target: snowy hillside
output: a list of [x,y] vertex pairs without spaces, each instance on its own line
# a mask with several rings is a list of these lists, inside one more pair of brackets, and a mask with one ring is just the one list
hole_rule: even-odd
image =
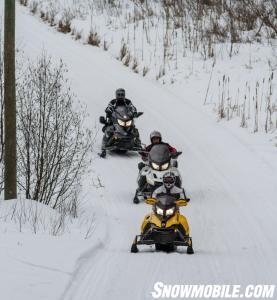
[[[276,28],[276,3],[272,1],[187,1],[183,2],[173,1],[139,1],[135,0],[113,1],[41,1],[31,0],[25,2],[31,12],[56,29],[61,32],[68,33],[76,40],[82,43],[98,47],[109,53],[132,71],[171,87],[182,89],[191,88],[196,83],[206,89],[195,101],[209,105],[210,110],[214,111],[219,119],[232,120],[237,126],[248,128],[249,132],[262,132],[271,133],[276,130],[277,119],[276,112],[277,101],[276,76],[277,61]],[[268,22],[264,21],[263,16],[267,16]]]
[[[115,57],[118,53],[101,49],[75,40],[68,34],[62,34],[22,6],[17,5],[17,46],[27,57],[36,58],[44,51],[56,61],[63,60],[67,66],[72,89],[90,113],[89,126],[93,127],[96,123],[99,130],[92,162],[93,174],[85,180],[81,210],[83,214],[76,220],[67,220],[63,234],[56,236],[49,235],[54,222],[44,221],[38,233],[34,234],[32,218],[19,230],[19,219],[13,217],[14,210],[20,217],[22,210],[14,209],[14,203],[0,203],[0,236],[1,252],[0,289],[4,295],[3,299],[15,300],[38,299],[61,300],[150,299],[155,282],[160,281],[170,284],[276,284],[277,273],[276,198],[277,162],[275,145],[276,111],[272,112],[269,135],[264,134],[265,118],[259,119],[259,131],[255,134],[248,134],[255,132],[255,112],[250,111],[249,119],[245,117],[249,131],[239,128],[245,107],[229,110],[231,122],[221,122],[203,102],[218,110],[218,100],[227,98],[225,114],[234,104],[230,99],[231,94],[235,103],[240,99],[242,105],[254,99],[257,80],[263,84],[259,86],[259,106],[265,117],[269,94],[272,108],[276,100],[276,80],[266,81],[276,69],[269,66],[276,64],[275,48],[268,45],[250,44],[240,48],[240,54],[228,59],[222,50],[213,69],[213,59],[204,60],[196,55],[191,54],[178,62],[183,68],[170,72],[156,81],[153,69],[146,76],[142,76],[143,69],[137,74],[130,68],[126,68]],[[97,157],[103,136],[97,120],[118,87],[126,88],[127,95],[144,114],[136,123],[144,143],[148,143],[150,132],[154,129],[161,131],[165,140],[183,152],[179,159],[179,168],[183,178],[184,186],[191,199],[189,206],[180,209],[188,219],[196,253],[189,257],[181,247],[176,253],[155,252],[153,247],[143,247],[137,255],[129,252],[134,235],[138,234],[143,217],[151,208],[144,204],[134,205],[132,201],[136,187],[138,156],[134,152],[123,155],[109,154],[105,160]],[[55,219],[60,217],[50,209],[38,206],[41,214]],[[75,20],[77,30],[82,22]],[[92,183],[99,179],[98,188]],[[36,210],[37,205],[26,203]],[[106,31],[99,21],[99,28]],[[109,39],[116,38],[111,32]],[[239,87],[243,89],[237,97]],[[210,77],[211,83],[207,92]]]

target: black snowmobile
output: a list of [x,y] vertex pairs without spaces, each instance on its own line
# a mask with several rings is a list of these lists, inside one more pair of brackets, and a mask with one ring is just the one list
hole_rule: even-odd
[[102,115],[99,120],[101,124],[105,125],[104,135],[103,137],[101,150],[100,157],[105,158],[107,151],[123,152],[132,151],[141,151],[142,147],[138,131],[134,123],[134,119],[139,117],[144,113],[142,112],[137,113],[135,117],[131,111],[125,106],[118,106],[113,113],[111,119],[107,120]]
[[183,152],[171,153],[166,145],[162,144],[154,145],[148,154],[148,161],[146,165],[142,168],[140,170],[137,181],[138,185],[135,196],[134,197],[133,202],[137,204],[147,198],[152,196],[153,191],[157,188],[163,184],[163,175],[169,171],[175,174],[176,178],[176,186],[182,188],[182,180],[181,175],[179,171],[176,167],[176,158]]

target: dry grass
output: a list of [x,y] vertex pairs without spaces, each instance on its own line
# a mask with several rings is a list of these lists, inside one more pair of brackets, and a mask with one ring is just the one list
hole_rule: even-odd
[[97,32],[95,32],[91,31],[88,37],[87,42],[90,45],[98,47],[100,46],[101,40]]
[[71,22],[67,21],[63,22],[65,21],[60,20],[58,24],[58,31],[62,32],[63,33],[70,33],[71,31]]

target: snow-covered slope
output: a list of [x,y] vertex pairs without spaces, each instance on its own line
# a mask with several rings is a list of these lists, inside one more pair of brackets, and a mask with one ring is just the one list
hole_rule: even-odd
[[[168,283],[254,284],[255,283],[276,284],[277,272],[277,238],[275,231],[277,223],[276,191],[276,166],[272,161],[276,155],[275,148],[263,142],[263,138],[257,140],[218,123],[192,100],[196,97],[203,96],[204,87],[195,85],[191,88],[186,86],[174,92],[166,89],[131,72],[99,49],[76,42],[50,28],[37,19],[32,17],[22,8],[18,6],[17,23],[17,36],[18,46],[28,55],[35,57],[43,50],[59,61],[61,57],[68,67],[73,89],[81,100],[86,103],[91,116],[91,125],[98,121],[98,116],[102,114],[106,104],[118,87],[126,88],[128,97],[132,98],[139,111],[146,113],[137,122],[143,141],[147,142],[150,131],[154,129],[162,131],[165,139],[184,152],[179,163],[185,187],[192,200],[182,212],[188,217],[196,255],[189,256],[181,249],[176,253],[155,253],[153,249],[145,248],[137,254],[131,254],[129,250],[135,234],[139,233],[139,227],[144,215],[150,208],[143,204],[137,206],[132,203],[136,182],[138,157],[131,153],[126,156],[110,155],[104,160],[96,158],[93,163],[95,173],[101,178],[102,188],[99,197],[88,194],[83,204],[87,210],[95,213],[96,222],[90,250],[81,254],[62,294],[57,293],[57,299],[87,300],[122,299],[151,299],[151,292],[156,281]],[[43,295],[44,299],[53,299],[53,294]],[[96,141],[100,148],[101,130]]]
[[[274,1],[252,1],[251,9],[240,1],[201,1],[194,6],[195,1],[186,1],[181,4],[177,1],[146,1],[124,0],[119,1],[57,0],[46,0],[39,2],[35,0],[29,0],[27,7],[34,15],[41,18],[47,24],[58,30],[69,31],[73,38],[85,44],[97,45],[134,72],[175,88],[179,85],[196,83],[203,86],[206,90],[197,97],[193,97],[193,102],[205,103],[216,113],[218,118],[230,121],[240,127],[246,128],[250,132],[267,133],[270,139],[276,133],[277,119],[277,91],[276,87],[277,51],[275,33],[264,22],[260,23],[259,14],[255,13],[255,5],[259,6],[258,11],[268,11],[267,16],[272,18],[275,10],[270,8]],[[236,41],[232,43],[234,35]],[[231,33],[232,27],[236,30]]]
[[0,262],[1,266],[0,275],[0,279],[1,299],[17,300],[20,299],[55,299],[61,294],[75,267],[75,262],[82,251],[86,251],[90,245],[85,237],[92,234],[94,224],[85,226],[80,226],[79,220],[72,220],[67,217],[63,218],[60,214],[49,207],[35,201],[23,199],[18,200],[0,201]]

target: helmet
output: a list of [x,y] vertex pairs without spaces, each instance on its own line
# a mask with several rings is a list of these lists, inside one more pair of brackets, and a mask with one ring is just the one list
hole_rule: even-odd
[[116,99],[119,100],[125,100],[125,90],[122,88],[120,88],[116,90],[115,95]]
[[175,187],[176,178],[175,174],[172,172],[166,172],[163,177],[163,183],[166,189],[171,189],[174,185]]
[[152,139],[155,138],[159,138],[161,143],[162,139],[162,137],[160,132],[158,131],[153,131],[152,133],[151,131],[150,137],[151,143],[152,141]]

